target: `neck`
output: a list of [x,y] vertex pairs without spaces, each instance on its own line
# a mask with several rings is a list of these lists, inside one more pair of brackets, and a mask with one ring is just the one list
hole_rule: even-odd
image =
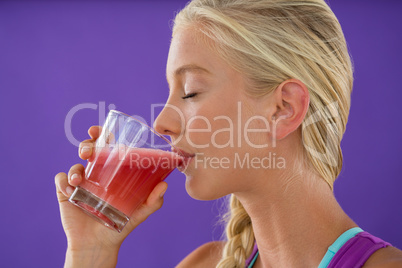
[[[282,185],[276,189],[272,189],[272,182],[269,186],[269,180],[265,179],[265,185],[261,185],[247,192],[235,193],[250,216],[259,251],[259,257],[260,267],[317,267],[331,244],[344,232],[349,229],[357,226],[345,213],[338,204],[330,188],[322,178],[318,177],[294,177],[287,181],[286,186]],[[268,194],[266,190],[271,188]]]

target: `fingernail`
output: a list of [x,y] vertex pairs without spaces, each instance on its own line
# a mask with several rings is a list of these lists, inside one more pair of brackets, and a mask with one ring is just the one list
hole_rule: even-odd
[[167,189],[165,190],[160,194],[160,198],[162,198],[166,192]]
[[79,175],[75,173],[75,174],[72,175],[70,180],[72,181],[70,182],[74,182],[74,181],[78,183],[78,181],[80,177]]
[[87,146],[83,146],[85,147],[82,147],[81,152],[81,154],[83,154],[91,151],[91,148]]
[[74,188],[70,186],[67,186],[66,191],[66,192],[68,195],[69,196],[74,192]]

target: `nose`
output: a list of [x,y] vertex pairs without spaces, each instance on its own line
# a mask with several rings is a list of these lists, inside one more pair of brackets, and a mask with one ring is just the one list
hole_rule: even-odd
[[164,135],[168,135],[172,138],[176,138],[180,135],[184,128],[184,115],[179,108],[171,104],[166,104],[163,109],[155,120],[153,127],[156,131]]

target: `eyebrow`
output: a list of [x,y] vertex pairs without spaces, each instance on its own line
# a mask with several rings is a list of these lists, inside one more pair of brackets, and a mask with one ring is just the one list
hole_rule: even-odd
[[[174,77],[176,77],[181,76],[188,72],[199,73],[203,73],[212,74],[208,70],[202,67],[195,64],[186,64],[188,65],[184,65],[178,68],[174,71]],[[168,77],[166,74],[166,78]],[[169,84],[169,81],[168,82]]]

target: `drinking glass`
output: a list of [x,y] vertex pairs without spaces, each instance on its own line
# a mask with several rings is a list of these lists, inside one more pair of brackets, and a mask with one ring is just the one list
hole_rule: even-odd
[[173,146],[170,141],[145,124],[125,114],[115,110],[111,110],[107,117],[100,136],[96,141],[93,153],[87,164],[85,171],[85,177],[82,182],[75,190],[69,199],[69,201],[106,226],[117,231],[121,232],[135,210],[143,204],[156,185],[163,180],[177,167],[182,164],[183,158],[171,150]]

